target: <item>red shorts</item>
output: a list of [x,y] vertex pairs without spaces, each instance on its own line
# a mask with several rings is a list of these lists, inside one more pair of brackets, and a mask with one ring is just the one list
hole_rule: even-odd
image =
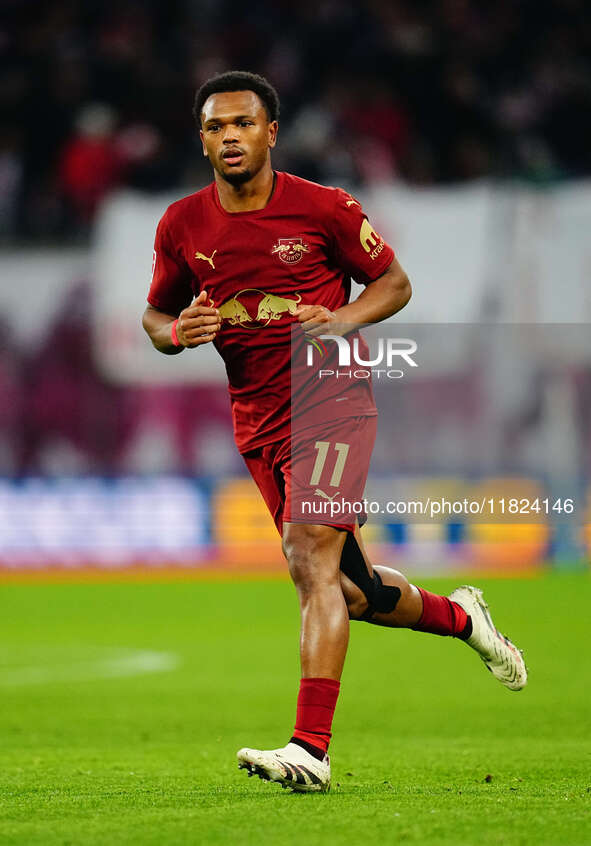
[[363,416],[337,419],[292,435],[292,438],[270,444],[244,454],[243,458],[266,503],[278,530],[282,535],[283,521],[327,525],[353,532],[357,523],[363,524],[366,519],[363,496],[377,429],[377,416]]

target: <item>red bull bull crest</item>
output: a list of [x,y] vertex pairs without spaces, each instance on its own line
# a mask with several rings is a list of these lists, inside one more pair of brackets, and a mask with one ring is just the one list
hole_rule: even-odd
[[222,321],[232,326],[239,326],[250,329],[257,329],[268,325],[274,321],[278,321],[283,317],[293,315],[301,299],[301,295],[297,292],[294,297],[285,297],[255,289],[243,289],[222,304],[217,306]]
[[310,252],[310,247],[304,242],[302,237],[293,237],[289,238],[279,238],[276,244],[272,247],[271,251],[272,255],[278,255],[281,261],[285,263],[295,263],[301,260],[304,253]]

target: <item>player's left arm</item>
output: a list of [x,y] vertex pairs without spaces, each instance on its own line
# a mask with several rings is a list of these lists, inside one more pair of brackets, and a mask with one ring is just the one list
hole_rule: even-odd
[[323,305],[313,304],[299,307],[296,313],[305,332],[310,336],[326,333],[342,335],[362,325],[379,322],[395,314],[407,304],[411,295],[411,287],[407,275],[400,265],[392,248],[373,227],[363,210],[359,201],[341,189],[334,189],[334,207],[331,214],[325,217],[330,223],[327,233],[330,252],[333,260],[348,276],[365,285],[365,289],[355,301],[341,306],[333,312]]
[[377,323],[397,313],[410,301],[412,291],[408,276],[395,257],[385,272],[375,280],[368,284],[356,300],[332,311],[322,305],[312,305],[302,306],[297,310],[298,319],[307,335],[312,336],[324,333],[341,334],[365,324]]

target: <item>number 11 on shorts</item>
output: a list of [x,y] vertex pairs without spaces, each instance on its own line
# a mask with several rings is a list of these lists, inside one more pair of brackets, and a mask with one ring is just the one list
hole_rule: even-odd
[[[315,486],[319,484],[321,479],[331,445],[329,441],[316,441],[315,446],[317,454],[310,479],[310,485]],[[338,487],[340,484],[349,450],[349,444],[336,442],[333,447],[337,454],[329,484],[332,487]]]

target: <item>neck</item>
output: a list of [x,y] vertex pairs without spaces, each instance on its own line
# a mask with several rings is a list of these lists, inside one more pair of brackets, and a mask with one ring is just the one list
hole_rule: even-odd
[[274,187],[274,174],[269,160],[262,169],[250,180],[239,186],[233,186],[221,177],[219,173],[215,172],[215,178],[219,199],[222,206],[228,213],[258,210],[264,208],[270,200]]

